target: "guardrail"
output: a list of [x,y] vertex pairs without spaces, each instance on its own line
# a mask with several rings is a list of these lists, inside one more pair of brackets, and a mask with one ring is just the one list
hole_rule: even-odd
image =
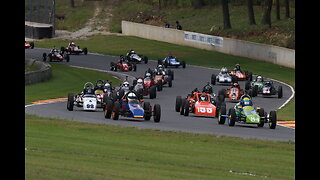
[[25,64],[26,66],[30,66],[32,65],[39,68],[40,69],[36,71],[26,72],[25,73],[25,85],[32,84],[40,82],[42,82],[46,81],[50,79],[52,75],[51,74],[51,65],[47,63],[42,62],[35,59],[25,59]]
[[167,42],[180,45],[189,46],[197,48],[220,52],[233,55],[246,57],[254,59],[259,60],[265,61],[284,66],[292,68],[295,68],[295,50],[290,49],[276,46],[233,39],[230,38],[220,37],[204,34],[174,29],[155,26],[145,24],[137,23],[126,21],[122,21],[122,32],[124,35],[137,36],[143,38]]

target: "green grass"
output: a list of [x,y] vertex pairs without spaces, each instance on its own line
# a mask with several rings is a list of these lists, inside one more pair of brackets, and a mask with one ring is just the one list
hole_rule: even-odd
[[93,2],[87,2],[85,1],[83,2],[79,0],[75,0],[75,7],[73,8],[70,7],[70,1],[62,0],[57,0],[56,3],[56,14],[60,16],[64,15],[65,16],[65,20],[60,20],[56,19],[56,29],[58,30],[62,30],[75,31],[80,29],[84,27],[87,20],[93,17],[94,11],[94,6]]
[[[136,128],[86,123],[48,118],[44,118],[26,114],[25,142],[26,152],[25,170],[26,179],[66,179],[70,180],[75,179],[79,180],[86,179],[184,179],[263,179],[294,179],[294,157],[295,145],[291,142],[278,142],[230,137],[216,137],[211,135],[176,132],[166,132],[155,130],[137,130]],[[257,176],[252,176],[238,173],[250,173]]]
[[73,68],[66,65],[50,63],[52,67],[52,78],[48,81],[40,83],[33,84],[25,86],[25,104],[29,104],[34,101],[39,100],[67,97],[67,93],[77,93],[81,91],[85,83],[89,81],[93,83],[100,79],[105,80],[110,80],[113,84],[118,85],[121,81],[105,73],[96,71],[77,68]]

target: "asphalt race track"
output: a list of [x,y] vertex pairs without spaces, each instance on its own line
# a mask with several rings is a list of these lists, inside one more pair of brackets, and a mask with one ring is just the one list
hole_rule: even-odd
[[[80,110],[80,108],[75,107],[74,111],[68,111],[66,107],[66,101],[46,104],[26,106],[25,111],[27,113],[42,116],[94,123],[109,124],[125,126],[133,126],[139,128],[144,128],[164,130],[214,134],[220,136],[234,136],[248,138],[265,139],[279,141],[295,141],[295,129],[276,125],[276,129],[269,129],[268,123],[262,128],[258,128],[257,125],[248,125],[236,123],[235,127],[228,127],[227,122],[223,125],[219,125],[217,118],[195,117],[190,114],[188,117],[182,116],[174,110],[176,96],[180,96],[184,97],[192,91],[196,87],[200,90],[210,79],[212,73],[218,74],[220,70],[216,69],[191,66],[187,65],[186,69],[178,68],[171,68],[174,72],[174,79],[172,88],[164,86],[163,91],[157,93],[157,98],[152,100],[145,96],[145,101],[149,101],[152,106],[156,103],[161,104],[161,119],[160,123],[154,123],[153,118],[149,121],[126,119],[122,117],[117,121],[104,118],[102,109],[98,109],[98,112],[88,112]],[[88,55],[70,55],[70,63],[64,62],[56,62],[74,66],[90,68],[101,70],[109,71],[110,62],[118,60],[118,57],[103,55],[89,53]],[[276,97],[270,98],[264,98],[260,96],[253,98],[254,105],[262,107],[268,113],[272,110],[276,110],[284,104],[290,97],[293,93],[289,86],[278,82],[274,82],[275,86],[283,85],[283,96],[280,100]],[[136,77],[143,76],[145,71],[149,68],[154,69],[156,66],[156,61],[149,61],[148,64],[137,64],[137,72],[123,72],[125,74]],[[48,53],[49,49],[35,48],[35,49],[25,49],[25,58],[31,58],[42,59],[42,52]],[[214,92],[218,93],[219,89],[224,88],[228,88],[228,86],[214,85]],[[231,107],[233,107],[235,103],[226,102],[227,110]],[[244,90],[244,80],[239,84]],[[78,87],[80,92],[82,87]],[[137,52],[142,54],[144,52]]]

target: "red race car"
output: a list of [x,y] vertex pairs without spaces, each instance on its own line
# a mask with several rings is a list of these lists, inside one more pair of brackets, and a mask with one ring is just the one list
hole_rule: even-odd
[[218,95],[223,97],[223,98],[227,97],[231,102],[237,102],[239,101],[241,96],[245,94],[245,91],[242,89],[241,89],[239,84],[237,83],[233,83],[231,88],[225,89],[223,89],[219,91]]
[[240,65],[238,64],[237,63],[234,69],[235,70],[230,71],[229,73],[232,75],[236,76],[238,80],[248,80],[252,81],[252,72],[244,71],[243,72],[240,68]]
[[139,96],[142,96],[139,98],[143,98],[143,96],[148,96],[149,94],[150,99],[152,99],[156,98],[156,85],[154,81],[151,77],[150,72],[148,77],[148,73],[147,73],[145,78],[140,77],[133,81],[134,90],[136,91]]
[[61,62],[65,59],[68,63],[70,60],[70,59],[69,55],[57,50],[58,49],[52,49],[48,54],[44,53],[43,54],[43,61],[46,61],[47,59],[51,62],[53,61],[57,61]]
[[69,54],[75,54],[77,55],[81,53],[84,53],[84,55],[87,55],[88,51],[88,49],[86,48],[80,49],[80,47],[75,45],[75,44],[76,43],[72,42],[65,48],[66,47],[61,47],[61,51],[63,52],[65,51]]
[[175,108],[176,112],[180,112],[181,115],[188,116],[190,112],[195,114],[196,115],[201,116],[218,117],[218,112],[222,114],[226,114],[226,105],[224,102],[218,103],[217,102],[217,106],[211,103],[210,94],[204,93],[194,92],[190,95],[189,95],[184,99],[181,98],[181,96],[177,96],[176,99],[176,104]]
[[125,61],[123,56],[120,56],[120,59],[117,63],[113,62],[110,63],[110,70],[112,71],[116,71],[120,70],[124,72],[131,71],[136,71],[137,69],[136,63],[132,63]]
[[29,43],[25,41],[25,49],[29,49],[27,48],[33,49],[34,47],[34,42],[31,42]]

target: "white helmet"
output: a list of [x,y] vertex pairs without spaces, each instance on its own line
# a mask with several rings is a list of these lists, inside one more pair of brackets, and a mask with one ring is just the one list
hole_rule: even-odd
[[126,80],[123,84],[124,87],[129,87],[130,86],[128,82]]
[[127,96],[128,98],[129,99],[137,99],[137,97],[135,93],[130,92],[130,94],[129,92]]
[[137,84],[143,84],[143,80],[142,79],[138,79],[137,82]]
[[227,73],[227,68],[225,67],[224,66],[221,70],[222,73]]

